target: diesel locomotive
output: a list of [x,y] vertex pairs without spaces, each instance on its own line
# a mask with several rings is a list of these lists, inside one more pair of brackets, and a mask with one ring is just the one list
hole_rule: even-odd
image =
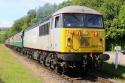
[[18,33],[10,38],[6,40],[5,44],[10,47],[26,55],[30,58],[37,60],[42,64],[55,70],[59,72],[64,72],[69,69],[81,69],[85,70],[92,69],[96,69],[101,68],[104,61],[109,59],[109,55],[103,53],[105,50],[105,31],[103,18],[102,14],[93,9],[83,6],[68,6],[58,10],[54,13],[43,20],[33,25],[25,30]]

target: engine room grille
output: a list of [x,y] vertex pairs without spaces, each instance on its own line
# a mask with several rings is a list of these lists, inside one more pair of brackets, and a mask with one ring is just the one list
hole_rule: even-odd
[[90,37],[81,37],[80,42],[81,47],[90,47]]

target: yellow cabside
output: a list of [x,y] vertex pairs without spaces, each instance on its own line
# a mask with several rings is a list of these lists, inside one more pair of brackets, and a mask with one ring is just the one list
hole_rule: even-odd
[[70,52],[81,53],[85,53],[83,52],[87,53],[90,52],[88,53],[95,52],[104,52],[105,48],[105,29],[91,28],[62,28],[61,31],[61,52]]

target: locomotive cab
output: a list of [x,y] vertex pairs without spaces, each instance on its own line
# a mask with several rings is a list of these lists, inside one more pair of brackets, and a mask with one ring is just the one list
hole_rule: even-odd
[[66,43],[64,44],[66,45],[62,46],[62,51],[67,52],[74,52],[78,53],[85,52],[103,52],[105,48],[104,44],[105,42],[105,31],[103,27],[103,22],[102,17],[101,15],[91,14],[64,14],[63,17],[63,26],[64,28],[62,29],[62,33],[65,38],[62,38],[66,40],[62,41]]

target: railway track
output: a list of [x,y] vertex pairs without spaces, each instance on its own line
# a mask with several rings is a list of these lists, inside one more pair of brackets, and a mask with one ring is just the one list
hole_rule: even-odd
[[[62,74],[62,75],[53,71],[53,70],[49,68],[42,65],[42,67],[44,67],[53,73],[57,74],[62,80],[65,80],[69,83],[113,83],[113,82],[106,78],[101,76],[101,75],[90,72],[86,72],[83,74],[82,75],[79,71],[79,73],[73,72],[71,72],[67,74]],[[15,52],[20,55],[24,55],[18,52],[14,51]],[[37,62],[37,61],[32,60],[32,61]]]
[[114,83],[108,79],[102,77],[95,74],[92,74],[87,72],[86,76],[82,76],[84,77],[80,76],[82,77],[73,78],[66,75],[62,75],[63,78],[71,83],[85,83],[85,81],[88,83],[92,83],[90,82],[94,83],[92,82],[97,83]]
[[[105,77],[102,77],[101,75],[90,72],[85,72],[87,73],[81,74],[80,72],[78,73],[74,72],[76,73],[72,72],[69,73],[72,75],[66,74],[62,74],[62,75],[53,71],[52,69],[46,67],[47,69],[53,73],[57,74],[58,76],[65,80],[69,83],[115,83]],[[44,65],[43,67],[45,67]]]
[[114,83],[108,79],[108,78],[100,76],[100,75],[93,73],[88,73],[90,76],[95,77],[97,82],[102,83]]

